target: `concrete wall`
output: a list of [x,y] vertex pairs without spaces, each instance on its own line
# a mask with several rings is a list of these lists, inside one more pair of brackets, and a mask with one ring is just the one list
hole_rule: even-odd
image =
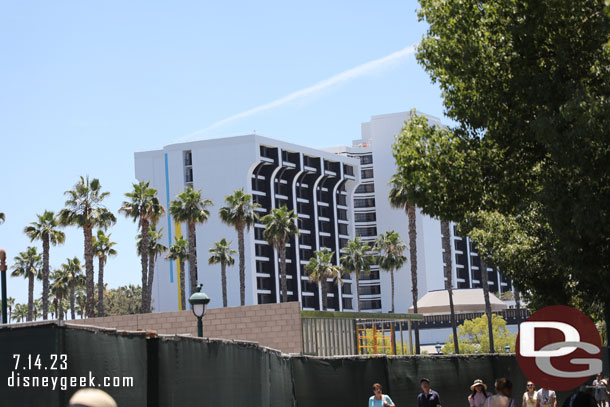
[[[287,353],[301,353],[303,348],[302,339],[302,329],[300,307],[298,302],[209,309],[203,319],[204,337],[250,341]],[[186,334],[197,335],[196,320],[191,311],[169,312],[118,316],[73,320],[66,320],[70,324],[91,325],[129,331],[144,330],[155,331],[159,334]]]

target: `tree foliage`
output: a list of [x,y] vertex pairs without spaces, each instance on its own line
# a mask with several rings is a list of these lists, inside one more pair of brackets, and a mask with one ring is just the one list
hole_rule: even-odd
[[569,1],[550,0],[535,2],[517,0],[483,3],[470,0],[450,2],[421,0],[420,18],[429,22],[429,30],[418,49],[417,59],[442,90],[447,116],[457,124],[452,128],[430,127],[424,118],[412,116],[396,142],[394,154],[399,168],[397,176],[405,180],[407,198],[429,215],[459,222],[461,233],[467,233],[478,243],[482,256],[487,256],[514,280],[517,288],[529,295],[533,307],[557,303],[587,306],[605,303],[607,320],[610,316],[610,278],[610,221],[608,207],[610,199],[610,51],[606,44],[610,36],[610,19],[604,11],[605,1]]
[[[458,326],[458,340],[460,352],[464,354],[472,354],[476,351],[479,353],[489,353],[490,346],[487,315],[482,316],[471,320],[465,320],[464,323]],[[506,320],[502,317],[492,313],[493,336],[495,348],[499,351],[504,351],[505,346],[509,345],[511,353],[515,351],[516,338],[516,334],[511,333],[506,326]],[[454,353],[454,342],[453,335],[450,335],[441,352],[447,354]]]

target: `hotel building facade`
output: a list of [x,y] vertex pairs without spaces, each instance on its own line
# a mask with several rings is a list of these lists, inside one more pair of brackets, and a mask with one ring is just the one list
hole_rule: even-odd
[[[221,292],[220,267],[207,265],[208,249],[223,237],[233,242],[232,247],[237,250],[237,236],[235,230],[221,222],[218,213],[226,195],[243,188],[262,207],[258,209],[261,218],[272,209],[285,205],[297,214],[300,235],[289,242],[287,257],[287,278],[289,301],[299,301],[304,310],[322,309],[320,287],[309,280],[304,266],[316,251],[326,247],[335,253],[335,263],[339,264],[340,251],[355,235],[372,245],[377,236],[393,229],[408,244],[408,218],[403,210],[391,207],[388,198],[390,189],[389,182],[396,169],[391,150],[395,137],[401,130],[410,112],[377,115],[361,125],[361,138],[353,141],[352,145],[319,150],[254,135],[216,139],[169,145],[160,150],[135,153],[136,179],[149,182],[156,189],[165,208],[187,185],[203,192],[203,197],[214,202],[209,220],[195,229],[198,260],[197,278],[208,294]],[[245,236],[246,278],[246,305],[279,302],[280,297],[278,253],[263,239],[264,226],[258,222]],[[418,288],[420,298],[429,291],[445,289],[440,222],[416,209]],[[480,261],[475,246],[468,237],[460,237],[454,225],[450,228],[453,282],[454,288],[480,288]],[[360,276],[360,311],[385,312],[391,310],[391,286],[389,274],[373,264],[370,274]],[[161,258],[157,261],[153,289],[154,311],[170,311],[179,309],[178,264]],[[356,309],[354,275],[343,277],[344,284],[334,286],[329,293],[329,310],[351,311]],[[404,313],[412,305],[410,263],[410,258],[403,267],[395,271],[395,312]],[[163,228],[164,244],[168,246],[187,229],[167,215],[157,226]],[[239,305],[238,259],[227,271],[229,306]],[[505,280],[495,267],[487,266],[490,291],[502,293],[511,289],[510,282]],[[222,307],[221,295],[212,295],[211,307]],[[442,125],[438,118],[426,115],[431,124]]]

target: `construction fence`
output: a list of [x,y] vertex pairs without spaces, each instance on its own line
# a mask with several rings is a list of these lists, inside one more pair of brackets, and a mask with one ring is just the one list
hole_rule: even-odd
[[[0,328],[0,406],[25,405],[66,406],[70,397],[82,385],[70,386],[70,377],[93,377],[95,383],[114,397],[120,407],[157,406],[170,407],[218,405],[226,406],[333,407],[365,405],[371,394],[371,385],[377,381],[384,386],[384,392],[391,395],[397,406],[413,405],[419,392],[419,379],[426,376],[432,380],[432,388],[440,393],[443,406],[465,406],[470,384],[478,377],[493,386],[494,379],[503,376],[512,379],[517,399],[526,382],[513,355],[437,356],[358,356],[329,358],[289,355],[263,348],[254,343],[202,339],[176,335],[160,336],[83,327],[73,328],[47,323],[32,326]],[[40,385],[42,377],[52,378],[59,383],[67,383],[66,389],[32,386],[34,376]],[[101,385],[108,376],[110,386]],[[29,386],[24,384],[24,377],[29,377]],[[54,359],[61,361],[51,369]],[[130,385],[123,378],[133,378]],[[560,404],[566,395],[559,394]],[[16,364],[15,355],[19,355],[20,361]]]

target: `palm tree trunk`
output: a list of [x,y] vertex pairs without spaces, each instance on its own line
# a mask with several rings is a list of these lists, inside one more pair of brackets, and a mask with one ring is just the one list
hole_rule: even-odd
[[188,229],[189,251],[188,253],[189,259],[190,289],[190,295],[194,294],[197,284],[197,257],[196,253],[195,232],[195,223],[188,223]]
[[395,287],[394,274],[394,270],[392,269],[390,269],[391,285],[391,313],[395,313]]
[[493,335],[493,326],[492,321],[491,306],[489,296],[489,290],[488,279],[487,266],[482,256],[480,256],[481,274],[481,281],[483,288],[485,304],[485,312],[487,316],[488,320],[488,329],[489,339],[490,353],[495,353]]
[[58,320],[61,321],[63,320],[63,316],[64,316],[62,304],[63,297],[59,297],[58,306],[59,307],[58,314]]
[[223,303],[223,307],[227,307],[227,283],[226,268],[226,264],[225,262],[221,262],[221,277],[222,289]]
[[184,261],[181,257],[179,261],[180,263],[180,274],[179,278],[180,280],[181,302],[181,309],[184,310],[186,309],[185,298],[186,295],[185,290],[185,263]]
[[322,303],[322,308],[325,312],[328,308],[328,284],[326,275],[322,275],[321,285]]
[[445,279],[445,286],[448,292],[450,309],[450,314],[452,331],[454,343],[454,352],[459,355],[459,342],[457,332],[456,320],[452,289],[453,289],[452,274],[452,258],[451,254],[450,231],[449,222],[445,221],[441,221],[442,244],[443,248],[444,271]]
[[244,231],[244,227],[237,229],[238,237],[239,266],[240,291],[240,302],[241,306],[245,306],[245,254]]
[[356,285],[356,308],[357,312],[360,312],[360,303],[359,299],[360,295],[359,284],[359,276],[360,272],[359,267],[356,267],[355,273]]
[[281,283],[281,288],[282,302],[287,302],[288,299],[287,294],[287,290],[286,267],[286,242],[281,242],[280,247],[280,261]]
[[29,269],[28,272],[28,313],[26,321],[32,321],[33,319],[34,294],[34,273],[33,275]]
[[141,213],[141,256],[142,278],[142,287],[141,310],[142,313],[146,313],[147,305],[146,303],[147,299],[148,275],[148,263],[149,241],[149,223],[147,219]]
[[[417,264],[417,246],[416,215],[416,211],[414,206],[407,204],[406,207],[408,218],[409,249],[411,266],[412,292],[414,312],[417,313],[418,290],[417,283],[418,285]],[[420,354],[420,343],[418,322],[414,321],[415,347],[416,354]]]
[[42,316],[43,320],[47,320],[48,312],[48,306],[49,284],[49,237],[47,235],[43,242],[43,281],[42,302],[43,308],[42,312]]
[[93,251],[92,246],[92,225],[86,225],[83,227],[84,235],[84,251],[86,275],[86,286],[87,302],[86,309],[87,317],[91,318],[95,317],[94,285]]
[[71,281],[70,284],[70,303],[71,319],[74,320],[75,318],[75,290],[74,281]]
[[154,278],[154,272],[156,260],[156,255],[150,252],[149,261],[149,270],[147,282],[148,282],[147,287],[147,292],[146,294],[147,298],[146,300],[147,304],[147,308],[146,313],[150,313],[152,309],[152,289]]
[[98,302],[97,306],[98,310],[98,314],[99,318],[104,316],[104,310],[103,305],[104,301],[103,297],[104,291],[104,260],[103,256],[99,256],[98,259]]

